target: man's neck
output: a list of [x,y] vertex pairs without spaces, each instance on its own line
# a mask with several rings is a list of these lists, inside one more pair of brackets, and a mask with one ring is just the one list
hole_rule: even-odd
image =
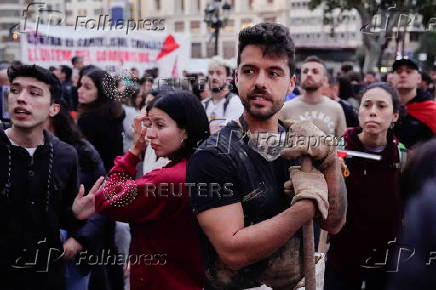
[[12,126],[10,130],[8,132],[8,137],[16,144],[23,147],[28,148],[34,148],[38,146],[39,145],[43,145],[44,143],[44,139],[43,128],[41,127],[25,130],[27,129],[23,129]]
[[306,103],[314,105],[320,103],[323,99],[324,98],[319,89],[312,91],[304,91],[301,98],[302,98],[302,102],[303,101]]
[[415,98],[417,93],[417,89],[415,88],[411,89],[407,88],[408,89],[398,89],[399,94],[399,98],[402,105],[405,105],[414,98]]
[[278,113],[266,120],[262,120],[254,118],[251,116],[245,111],[244,110],[243,117],[248,127],[248,129],[251,133],[264,132],[268,132],[277,133],[278,131]]
[[216,93],[212,92],[212,99],[214,103],[217,103],[227,95],[229,91],[227,87],[223,88],[223,89]]

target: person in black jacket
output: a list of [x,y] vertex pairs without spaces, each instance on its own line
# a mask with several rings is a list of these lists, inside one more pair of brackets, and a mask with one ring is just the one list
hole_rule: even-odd
[[[56,115],[59,110],[59,101],[61,89],[59,81],[50,71],[35,65],[14,65],[8,68],[8,76],[11,84],[8,105],[10,117],[13,124],[11,128],[4,131],[0,128],[0,230],[0,272],[2,276],[1,288],[8,290],[28,290],[37,289],[64,290],[63,259],[64,252],[59,233],[60,227],[73,231],[82,224],[74,218],[78,203],[73,203],[78,190],[78,166],[76,149],[63,142],[44,129],[44,124],[48,118]],[[86,198],[82,198],[80,203],[86,203]]]
[[[123,129],[123,119],[125,114],[120,103],[115,100],[117,92],[113,78],[106,72],[99,69],[90,69],[83,72],[82,76],[78,82],[78,124],[79,128],[88,141],[95,147],[103,161],[106,173],[114,166],[113,162],[116,156],[123,155],[123,139],[122,135]],[[111,289],[123,289],[123,276],[122,265],[105,265],[104,271],[100,272],[97,279],[94,275],[91,278],[90,289],[108,289],[105,281],[110,281]],[[104,250],[113,249],[112,253],[116,253],[114,244],[115,228],[115,221],[105,221],[103,233],[106,244]]]
[[122,138],[124,112],[119,102],[115,101],[116,91],[114,80],[107,72],[98,69],[86,71],[83,75],[78,84],[78,99],[79,103],[78,110],[78,125],[81,131],[84,135],[94,146],[99,153],[104,163],[107,172],[113,167],[115,157],[119,155],[123,155],[123,136]]
[[401,184],[401,188],[402,194],[407,198],[402,236],[397,251],[398,255],[397,270],[393,275],[390,285],[387,289],[394,290],[436,289],[436,253],[435,249],[436,239],[436,229],[434,225],[436,221],[436,212],[433,207],[436,203],[436,139],[433,139],[422,144],[415,148],[411,157],[408,161]]
[[[90,270],[97,271],[102,270],[103,272],[104,267],[96,265],[92,267],[86,263],[77,263],[77,259],[81,252],[92,255],[98,255],[105,247],[104,230],[104,226],[109,220],[100,215],[96,214],[91,217],[82,227],[75,231],[69,232],[62,230],[62,234],[64,241],[65,257],[68,261],[66,269],[66,277],[67,289],[88,289],[90,277]],[[60,112],[55,116],[51,118],[47,128],[60,139],[68,144],[73,145],[78,154],[80,182],[84,185],[85,192],[89,192],[93,185],[99,177],[105,175],[105,171],[103,163],[98,153],[92,145],[85,139],[70,115],[62,103]]]

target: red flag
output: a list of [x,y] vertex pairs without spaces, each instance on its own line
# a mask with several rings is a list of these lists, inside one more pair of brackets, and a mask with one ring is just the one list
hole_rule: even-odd
[[178,56],[176,56],[175,59],[172,71],[172,77],[178,77],[178,72],[177,68]]
[[408,104],[406,105],[408,113],[415,118],[424,123],[436,134],[436,104],[435,102],[431,100],[427,100],[427,101],[416,103]]
[[176,49],[180,47],[178,43],[176,43],[174,38],[172,35],[168,35],[163,44],[163,48],[162,49],[158,55],[156,60],[158,60],[164,56],[170,53]]

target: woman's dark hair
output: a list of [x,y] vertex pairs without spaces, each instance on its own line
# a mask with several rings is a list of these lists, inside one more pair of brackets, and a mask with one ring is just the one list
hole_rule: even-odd
[[57,115],[49,119],[54,130],[54,135],[58,137],[62,141],[66,142],[66,143],[71,145],[78,144],[83,144],[84,137],[81,132],[77,125],[69,113],[65,109],[65,105],[61,104],[61,108]]
[[[90,77],[93,82],[97,88],[98,94],[98,100],[102,100],[108,98],[113,100],[115,97],[115,84],[114,80],[110,74],[105,71],[97,69],[92,69],[87,71],[82,75],[82,79],[85,76]],[[80,88],[81,84],[81,83],[82,82],[78,83],[78,88]]]
[[60,68],[61,72],[65,73],[66,77],[66,81],[71,81],[72,75],[72,70],[69,66],[65,65],[60,65]]
[[418,192],[420,192],[424,185],[430,180],[435,179],[436,175],[436,139],[434,138],[415,147],[408,155],[409,159],[402,176],[400,185],[402,197],[406,200]]
[[188,137],[183,143],[183,145],[180,150],[167,157],[174,162],[180,161],[183,158],[189,158],[203,140],[207,139],[210,135],[208,119],[201,103],[195,95],[187,91],[179,90],[163,90],[148,104],[146,109],[147,113],[154,108],[160,109],[169,115],[176,123],[179,128],[186,130]]
[[239,32],[239,41],[237,63],[240,64],[242,52],[247,45],[252,45],[261,46],[264,56],[279,56],[286,55],[288,58],[288,63],[290,71],[290,76],[293,76],[295,72],[295,46],[289,32],[288,28],[280,24],[265,23],[261,23],[245,28]]
[[48,85],[50,93],[51,103],[59,104],[62,98],[62,93],[61,84],[58,78],[50,71],[40,66],[36,65],[28,65],[14,64],[9,67],[7,71],[8,78],[11,84],[15,78],[20,77],[31,77],[36,79],[39,81],[44,83]]
[[[87,111],[100,111],[103,107],[103,106],[109,110],[109,115],[113,118],[120,118],[123,114],[123,110],[119,102],[116,101],[117,91],[114,79],[110,74],[105,71],[98,69],[89,69],[83,73],[82,78],[85,76],[89,77],[93,82],[97,89],[97,100],[90,104],[79,104],[79,115]],[[78,89],[81,85],[81,78],[79,83],[78,81]]]
[[364,94],[370,90],[376,88],[380,88],[386,91],[391,97],[392,102],[393,106],[393,112],[396,113],[400,112],[400,103],[399,99],[398,92],[395,88],[391,87],[388,83],[384,82],[376,82],[367,86],[359,92],[359,99],[361,100]]
[[[131,81],[126,84],[126,86],[125,90],[121,98],[121,102],[127,105],[132,106],[136,108],[136,107],[135,102],[137,96],[140,92],[140,87],[138,83],[133,81]],[[137,109],[141,109],[139,108],[137,108]]]
[[82,77],[84,73],[90,70],[94,70],[99,69],[97,66],[93,65],[86,65],[82,67],[79,71],[79,77]]

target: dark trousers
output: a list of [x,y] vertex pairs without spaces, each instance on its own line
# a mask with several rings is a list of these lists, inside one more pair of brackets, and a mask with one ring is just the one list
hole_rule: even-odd
[[[327,262],[325,271],[324,290],[359,290],[363,289],[367,290],[385,290],[388,278],[387,273],[376,274],[364,279],[356,279],[338,271],[331,266],[330,267]],[[366,286],[363,288],[363,282]]]
[[2,277],[0,289],[5,290],[61,290],[65,289],[65,277],[64,266],[62,262],[50,266],[50,272],[36,272],[31,269],[13,269],[9,268],[5,269],[1,269],[0,277],[4,275],[4,277]]

